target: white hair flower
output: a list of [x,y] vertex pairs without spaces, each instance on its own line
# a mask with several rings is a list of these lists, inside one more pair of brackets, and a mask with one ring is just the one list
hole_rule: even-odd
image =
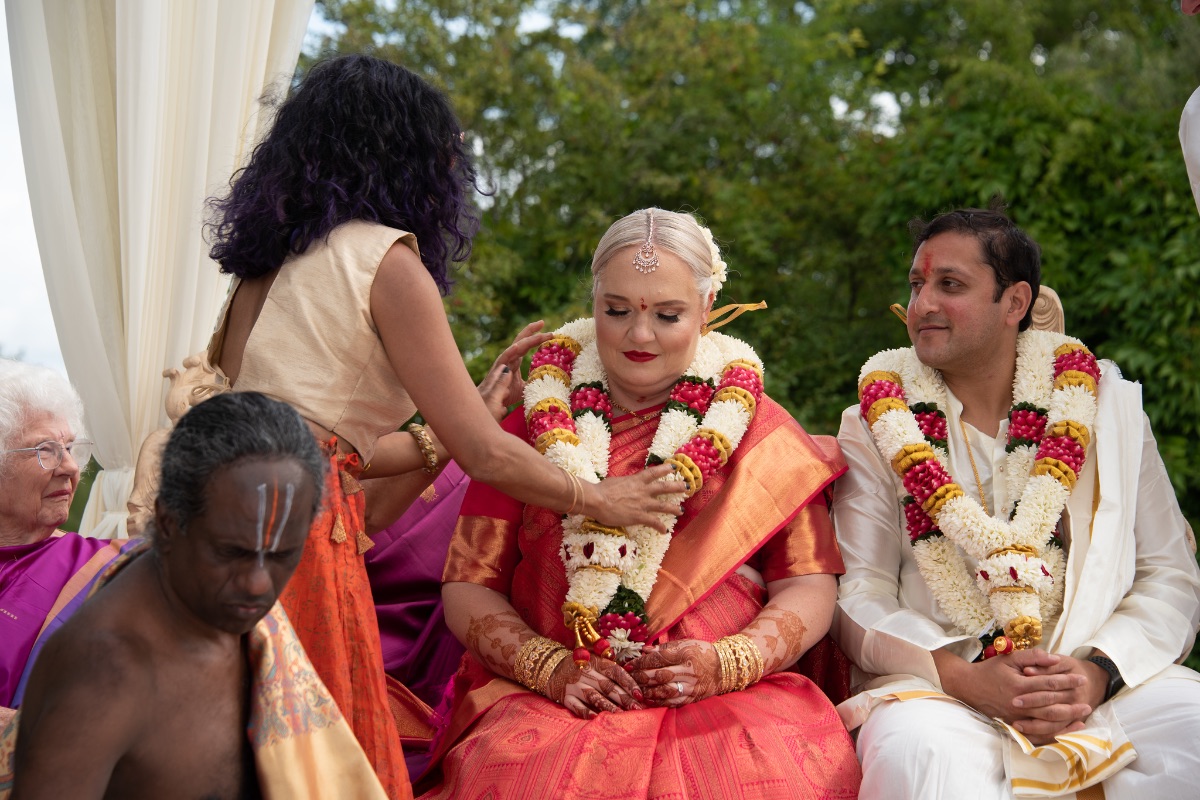
[[709,249],[712,280],[712,291],[714,295],[719,293],[728,276],[727,264],[721,257],[720,251],[709,228],[700,224],[700,229],[705,239]]

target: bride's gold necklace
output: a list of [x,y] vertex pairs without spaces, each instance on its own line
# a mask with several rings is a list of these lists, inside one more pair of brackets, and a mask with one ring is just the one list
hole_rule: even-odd
[[613,399],[610,393],[610,401],[613,407],[624,413],[633,416],[639,423],[644,423],[660,415],[665,407],[646,413],[637,412],[625,407]]

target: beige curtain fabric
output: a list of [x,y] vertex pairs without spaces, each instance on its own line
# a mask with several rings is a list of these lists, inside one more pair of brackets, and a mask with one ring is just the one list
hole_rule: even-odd
[[103,537],[125,535],[126,500],[140,443],[152,431],[165,425],[163,370],[204,347],[228,285],[206,254],[202,231],[205,198],[220,191],[270,118],[258,101],[268,87],[285,88],[293,72],[314,2],[305,0],[5,0],[21,140],[34,221],[49,298],[68,374],[85,401],[89,431],[104,469],[92,490],[80,532]]
[[1197,207],[1200,212],[1200,87],[1192,95],[1185,107],[1182,115],[1179,134],[1190,184]]

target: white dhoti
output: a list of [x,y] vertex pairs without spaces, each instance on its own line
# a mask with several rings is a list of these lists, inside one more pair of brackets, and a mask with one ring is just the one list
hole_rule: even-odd
[[[1005,759],[1013,738],[996,722],[958,703],[935,699],[914,699],[876,704],[858,734],[858,753],[865,770],[859,797],[863,800],[937,800],[941,798],[977,798],[981,800],[1009,800],[1016,796],[1007,777]],[[1107,800],[1178,800],[1200,796],[1200,746],[1200,681],[1166,676],[1117,696],[1105,706],[1138,754],[1133,760],[1093,788],[1054,796],[1065,798],[1103,797]]]

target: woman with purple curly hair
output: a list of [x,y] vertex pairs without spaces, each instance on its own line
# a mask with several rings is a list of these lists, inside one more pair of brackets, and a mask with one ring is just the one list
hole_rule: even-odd
[[[655,498],[657,480],[669,466],[598,484],[582,483],[500,428],[496,421],[521,395],[520,363],[527,350],[545,340],[538,323],[528,326],[498,360],[477,392],[455,345],[440,297],[449,289],[448,263],[466,259],[478,221],[470,201],[476,176],[454,112],[445,97],[410,70],[369,56],[346,56],[315,65],[278,110],[273,127],[233,179],[228,194],[212,201],[211,255],[235,280],[208,354],[236,391],[255,390],[293,405],[308,422],[330,459],[326,506],[314,522],[300,566],[280,598],[312,661],[357,735],[391,797],[411,795],[396,729],[389,708],[376,620],[362,555],[371,545],[365,529],[365,500],[358,479],[427,473],[431,476],[452,455],[469,475],[523,501],[563,512],[587,510],[610,525],[645,524],[664,530],[659,513],[678,513],[678,500]],[[431,427],[396,431],[419,408]]]

